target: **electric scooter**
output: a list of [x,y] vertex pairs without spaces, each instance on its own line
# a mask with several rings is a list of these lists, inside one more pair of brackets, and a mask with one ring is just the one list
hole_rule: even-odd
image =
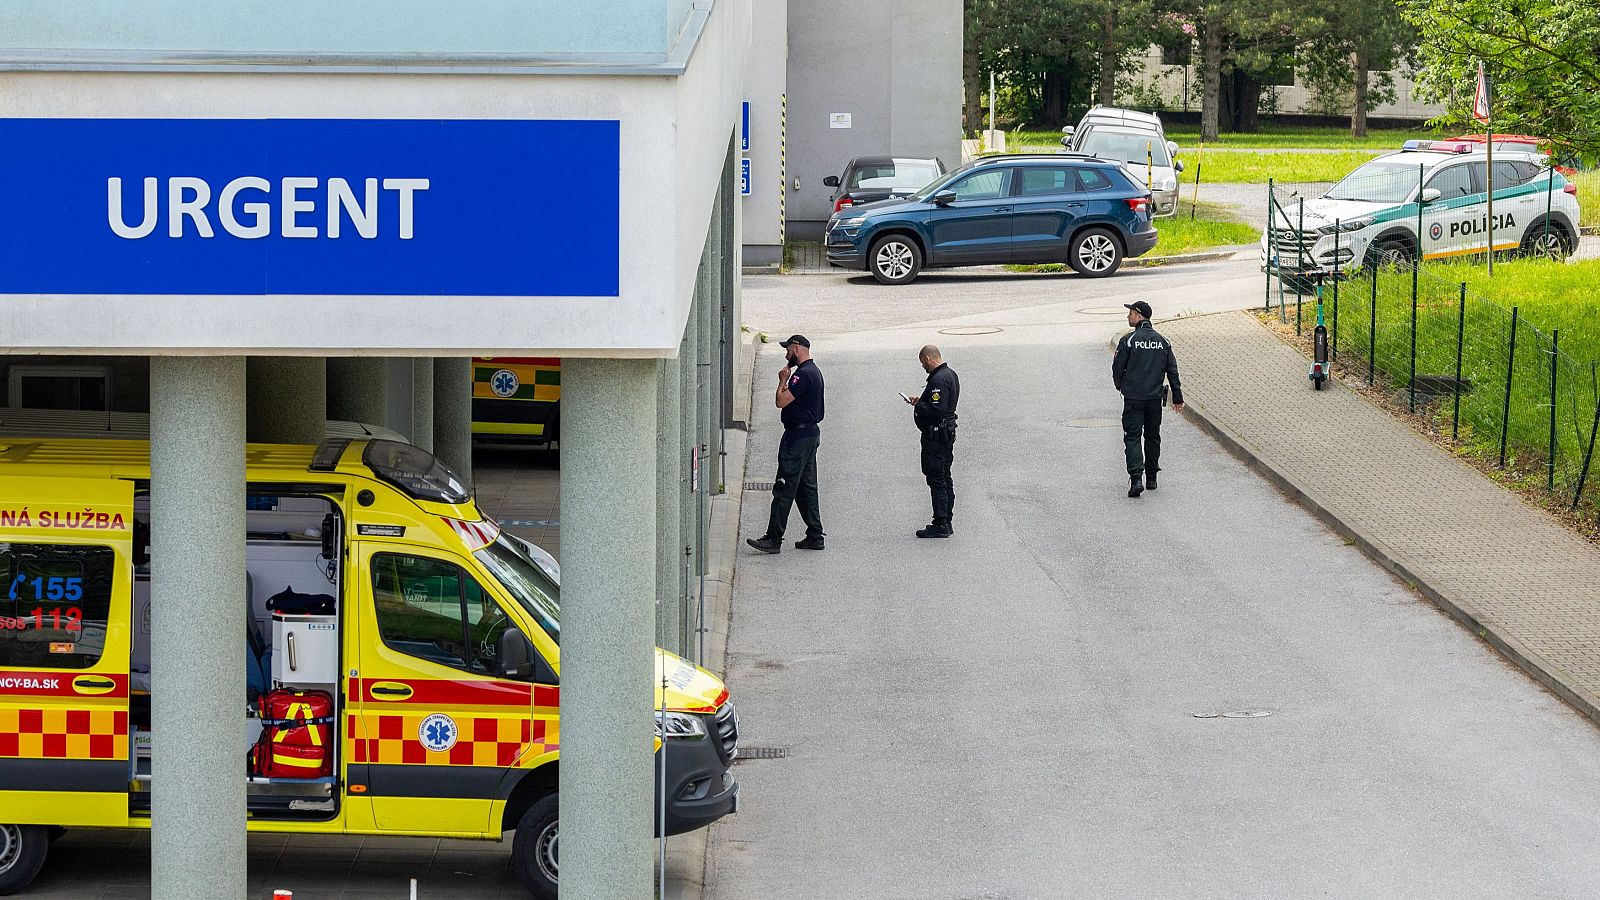
[[1324,273],[1319,272],[1315,274],[1317,302],[1317,323],[1313,332],[1313,350],[1314,360],[1308,376],[1314,385],[1314,389],[1320,391],[1330,375],[1328,332],[1324,322],[1323,288]]

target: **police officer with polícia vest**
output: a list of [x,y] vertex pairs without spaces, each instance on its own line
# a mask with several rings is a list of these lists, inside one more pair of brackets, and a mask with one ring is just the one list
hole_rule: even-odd
[[960,389],[958,376],[943,360],[939,347],[929,344],[919,350],[919,361],[928,374],[925,386],[917,400],[906,396],[906,402],[913,405],[914,421],[921,434],[921,467],[930,489],[933,512],[931,525],[915,532],[918,538],[947,538],[953,534],[953,509],[955,496],[951,471],[957,421],[956,411]]
[[1124,397],[1123,423],[1126,463],[1130,477],[1129,498],[1138,498],[1145,489],[1156,490],[1161,446],[1160,430],[1162,406],[1164,402],[1163,380],[1170,384],[1174,409],[1182,412],[1184,403],[1176,360],[1170,342],[1154,330],[1150,320],[1153,311],[1147,302],[1138,301],[1124,306],[1129,310],[1128,323],[1134,329],[1118,342],[1112,366],[1113,383]]

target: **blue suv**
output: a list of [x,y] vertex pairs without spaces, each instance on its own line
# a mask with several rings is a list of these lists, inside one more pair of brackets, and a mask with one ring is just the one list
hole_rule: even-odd
[[978,159],[943,176],[908,197],[841,209],[828,222],[825,241],[828,260],[833,266],[870,271],[880,283],[895,285],[912,282],[923,268],[1022,263],[1066,263],[1083,276],[1100,277],[1114,273],[1125,257],[1139,257],[1154,247],[1158,236],[1150,217],[1150,192],[1132,181],[1116,163],[1085,156],[1056,154],[1045,156],[995,156]]

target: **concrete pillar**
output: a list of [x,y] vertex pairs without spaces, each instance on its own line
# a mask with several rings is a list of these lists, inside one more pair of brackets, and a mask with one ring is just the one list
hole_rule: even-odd
[[386,359],[378,357],[329,357],[327,361],[327,415],[332,419],[375,425],[386,425],[389,418],[387,404],[388,373]]
[[720,194],[715,199],[704,255],[706,263],[705,293],[706,299],[702,309],[701,330],[701,360],[705,374],[702,390],[704,439],[708,460],[704,512],[709,524],[710,507],[709,497],[720,492],[720,457],[721,449],[720,430],[722,419],[720,394],[722,353],[720,342],[720,327],[724,274],[724,259],[721,246],[724,211]]
[[433,453],[442,460],[470,486],[472,482],[471,401],[472,380],[471,359],[466,357],[448,357],[434,359],[433,392]]
[[402,435],[409,437],[415,433],[416,427],[413,418],[413,359],[405,357],[388,357],[383,360],[384,366],[384,414],[382,419],[376,423]]
[[681,655],[690,656],[683,590],[681,532],[682,515],[681,406],[681,382],[679,359],[662,359],[657,364],[656,401],[657,405],[656,456],[656,597],[660,607],[660,620],[657,638],[659,645]]
[[655,635],[653,529],[639,526],[655,522],[657,473],[654,442],[638,440],[657,429],[657,362],[649,359],[578,359],[563,360],[562,476],[562,761],[560,777],[562,849],[561,895],[564,900],[615,900],[650,897],[653,886],[654,757],[647,724],[652,721]]
[[[691,576],[697,575],[699,550],[696,497],[693,492],[689,466],[691,451],[697,446],[699,421],[697,380],[698,376],[698,342],[695,332],[698,314],[699,292],[697,288],[691,301],[679,355],[680,383],[680,416],[678,464],[680,474],[679,495],[680,501],[679,570],[688,564]],[[686,602],[693,604],[697,597],[698,580],[692,577],[686,587]],[[700,626],[692,613],[698,606],[691,605],[691,646],[699,647],[692,629]],[[688,656],[699,664],[698,652],[693,652]]]
[[[718,298],[720,279],[714,245],[709,236],[703,247],[697,290],[697,316],[694,323],[696,333],[698,379],[697,383],[698,409],[697,436],[702,451],[701,484],[695,500],[698,534],[700,538],[695,569],[697,576],[708,573],[708,556],[705,552],[704,537],[709,530],[710,497],[717,489],[717,475],[716,454],[721,450],[712,428],[719,415],[713,389],[718,352],[712,336],[711,322],[720,304]],[[709,234],[716,234],[719,217],[714,211]]]
[[425,450],[432,450],[434,441],[434,360],[430,357],[417,357],[410,360],[412,373],[411,384],[411,429],[410,434],[413,444]]
[[246,364],[243,357],[152,357],[151,364],[152,730],[152,896],[170,900],[214,900],[246,897],[246,800],[242,750],[238,742],[246,685],[243,657],[246,592],[244,470]]
[[324,438],[327,409],[325,362],[321,357],[249,357],[246,364],[247,418],[247,439],[253,442],[274,443],[318,443]]

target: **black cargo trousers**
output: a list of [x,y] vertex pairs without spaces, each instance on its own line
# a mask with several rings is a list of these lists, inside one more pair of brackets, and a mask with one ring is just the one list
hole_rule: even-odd
[[1127,468],[1130,476],[1139,477],[1146,473],[1154,474],[1160,471],[1159,462],[1161,447],[1160,429],[1162,414],[1162,402],[1160,398],[1145,400],[1136,400],[1125,397],[1122,418]]
[[952,471],[955,430],[948,423],[921,428],[921,468],[930,489],[934,522],[948,523],[952,521],[955,498]]
[[824,535],[820,518],[816,457],[820,442],[820,431],[814,425],[807,428],[786,429],[780,441],[778,456],[778,469],[772,492],[773,497],[766,538],[781,539],[785,532],[791,506],[798,505],[800,515],[806,526],[806,536],[819,538]]

